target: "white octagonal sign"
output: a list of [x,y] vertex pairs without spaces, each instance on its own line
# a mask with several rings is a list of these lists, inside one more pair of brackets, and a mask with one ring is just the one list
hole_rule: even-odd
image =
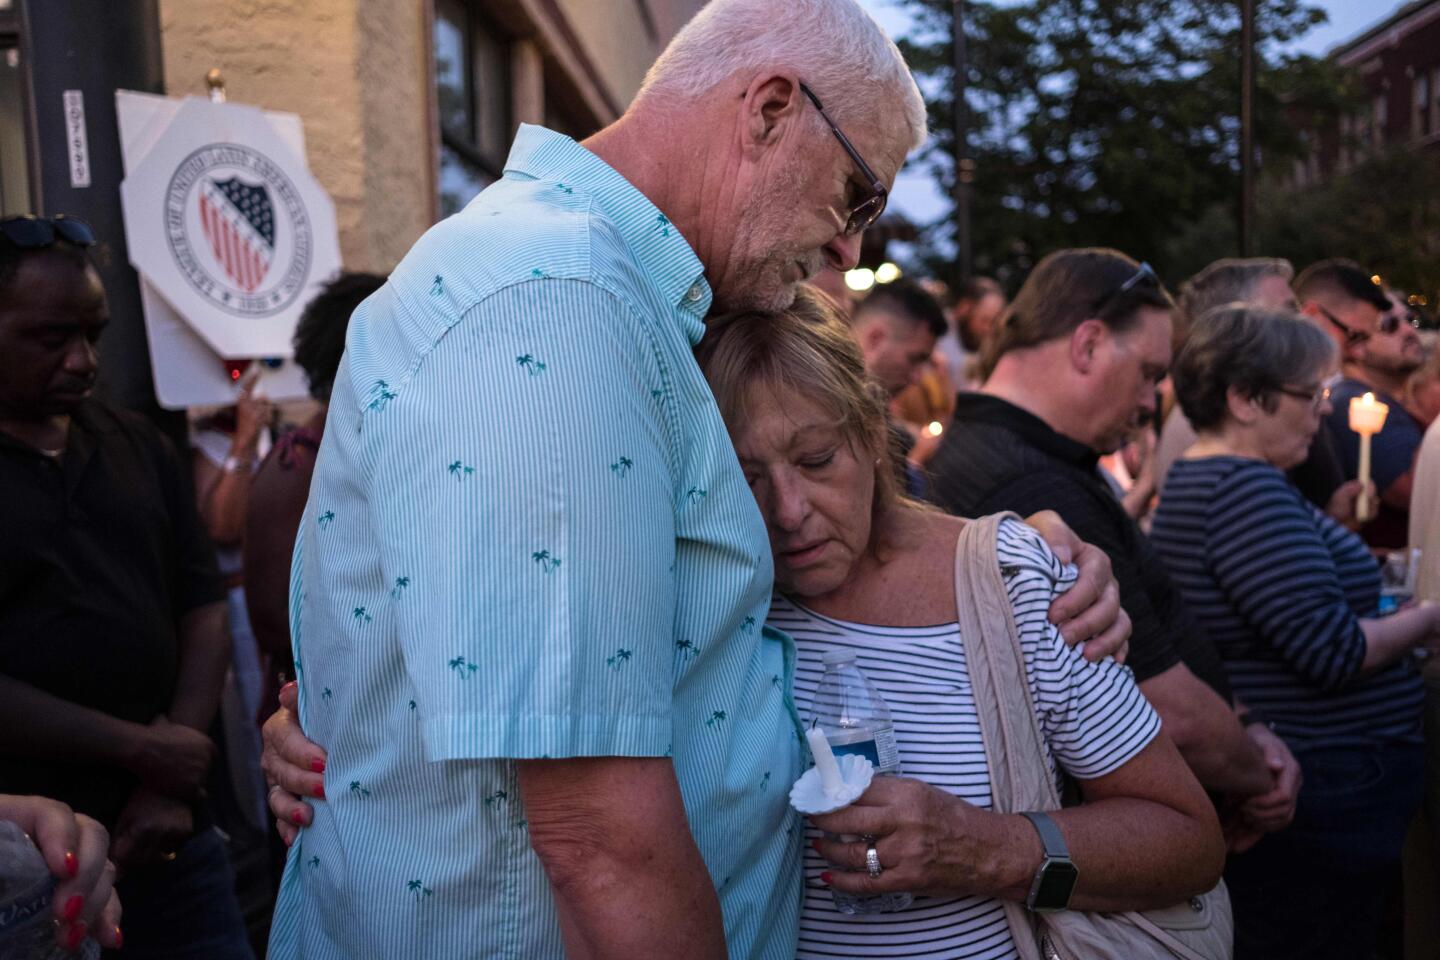
[[121,187],[131,262],[221,357],[288,356],[295,322],[308,300],[341,268],[334,211],[330,198],[258,108],[192,98],[185,100],[151,149],[134,165]]

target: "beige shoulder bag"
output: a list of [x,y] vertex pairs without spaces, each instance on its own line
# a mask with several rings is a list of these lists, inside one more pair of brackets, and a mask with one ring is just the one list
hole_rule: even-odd
[[[998,514],[967,522],[958,539],[955,572],[958,620],[992,783],[993,810],[1003,813],[1058,810],[1061,805],[1048,765],[1027,679],[1020,642],[1009,595],[1000,571],[996,545],[999,521],[1014,514]],[[1004,901],[1006,914],[1021,960],[1231,960],[1233,924],[1228,895],[1222,882],[1206,894],[1170,908],[1116,913],[1069,911],[1033,914],[1021,903]]]

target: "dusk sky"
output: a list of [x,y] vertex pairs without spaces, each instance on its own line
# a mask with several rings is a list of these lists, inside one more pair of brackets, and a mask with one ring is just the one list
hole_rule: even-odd
[[[1404,4],[1395,0],[1310,0],[1327,11],[1329,22],[1314,30],[1295,46],[1297,50],[1319,55],[1334,45],[1356,35],[1370,25],[1382,21]],[[933,180],[915,165],[901,172],[892,197],[893,206],[915,222],[924,224],[938,217],[944,209],[944,199]],[[911,26],[909,17],[895,0],[859,0],[893,36],[904,36]]]

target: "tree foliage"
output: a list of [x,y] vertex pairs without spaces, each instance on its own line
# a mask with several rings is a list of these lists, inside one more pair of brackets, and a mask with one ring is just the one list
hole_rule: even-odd
[[[969,150],[976,163],[971,197],[974,268],[1014,286],[1041,255],[1061,247],[1111,245],[1152,263],[1170,281],[1181,279],[1172,240],[1221,204],[1238,211],[1239,166],[1240,15],[1237,0],[1030,0],[1004,5],[979,0],[967,4]],[[1267,164],[1283,168],[1304,151],[1303,131],[1337,116],[1346,103],[1343,78],[1325,61],[1278,51],[1325,19],[1322,11],[1301,0],[1257,0],[1255,122],[1256,142]],[[901,0],[916,18],[917,30],[900,43],[928,96],[934,140],[920,162],[930,167],[948,194],[953,182],[951,0]],[[949,214],[929,229],[931,241],[950,236]],[[1211,258],[1235,253],[1233,247],[1211,250]],[[945,276],[950,264],[932,264]]]

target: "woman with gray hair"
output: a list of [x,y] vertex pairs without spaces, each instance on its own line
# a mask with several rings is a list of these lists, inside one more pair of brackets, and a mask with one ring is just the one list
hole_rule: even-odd
[[[1225,872],[1236,912],[1236,958],[1358,958],[1372,954],[1390,870],[1397,868],[1404,831],[1419,801],[1422,766],[1420,712],[1422,689],[1410,652],[1436,639],[1440,606],[1423,604],[1379,620],[1380,575],[1376,562],[1360,539],[1310,504],[1282,472],[1302,461],[1330,403],[1324,380],[1334,365],[1333,345],[1326,335],[1296,315],[1230,304],[1199,318],[1173,368],[1177,398],[1199,437],[1170,472],[1154,521],[1152,538],[1188,604],[1218,647],[1238,697],[1282,737],[1298,760],[1305,778],[1292,825],[1262,838],[1252,850],[1232,856]],[[1233,812],[1261,829],[1279,813],[1253,801]]]

